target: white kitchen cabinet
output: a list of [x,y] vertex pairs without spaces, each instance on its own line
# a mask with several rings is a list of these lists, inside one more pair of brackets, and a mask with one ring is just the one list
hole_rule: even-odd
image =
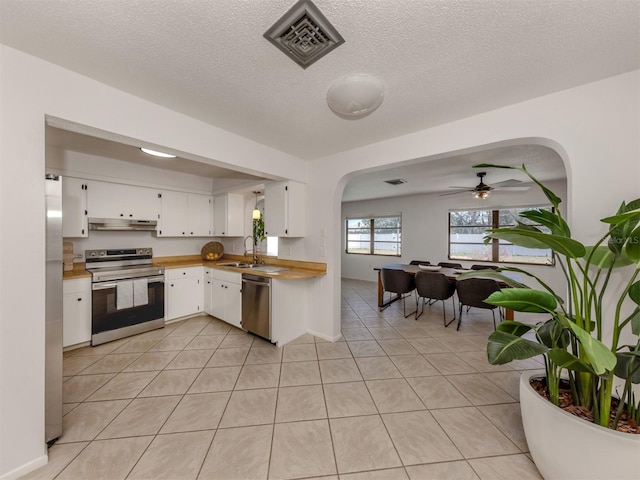
[[181,237],[186,236],[201,237],[212,236],[213,232],[213,198],[210,196],[171,191],[164,191],[160,193],[161,205],[161,211],[159,221],[158,236],[167,237]]
[[216,269],[212,269],[211,278],[211,306],[209,314],[238,328],[241,328],[241,320],[242,316],[241,311],[242,307],[241,286],[241,274],[233,272],[229,272]]
[[204,307],[203,272],[203,266],[174,269],[167,269],[165,272],[165,316],[166,320],[170,320],[198,313],[203,311]]
[[63,280],[63,347],[89,342],[91,339],[91,278],[81,278],[77,279]]
[[213,269],[209,267],[204,267],[204,298],[203,302],[205,314],[206,313],[213,316],[212,310],[213,306],[212,298],[213,292],[213,286],[212,282],[213,276]]
[[264,211],[265,231],[266,235],[270,236],[285,237],[305,237],[306,210],[306,185],[301,183],[292,181],[284,181],[282,182],[274,182],[266,185],[265,190]]
[[63,177],[62,184],[62,221],[63,237],[88,237],[88,222],[87,199],[87,184],[86,180],[69,177]]
[[160,210],[160,204],[157,190],[151,188],[100,181],[87,181],[88,201],[88,217],[93,218],[121,218],[141,220],[157,220]]
[[244,236],[244,196],[240,194],[227,193],[214,196],[214,223],[213,228],[214,232],[214,236],[239,237]]

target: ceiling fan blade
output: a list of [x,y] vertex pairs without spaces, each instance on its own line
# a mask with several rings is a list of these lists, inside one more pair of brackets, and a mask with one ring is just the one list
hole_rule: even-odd
[[464,190],[459,190],[452,192],[450,192],[439,194],[439,196],[444,196],[453,195],[470,192],[473,192],[473,190],[466,187],[465,188]]
[[526,191],[530,189],[530,187],[528,186],[499,186],[494,188],[502,190],[507,190],[512,192],[521,191]]
[[507,187],[518,186],[522,183],[520,180],[514,179],[510,179],[505,181],[497,182],[490,185],[493,187]]
[[475,187],[461,186],[450,186],[447,188],[456,189],[467,190],[471,190]]

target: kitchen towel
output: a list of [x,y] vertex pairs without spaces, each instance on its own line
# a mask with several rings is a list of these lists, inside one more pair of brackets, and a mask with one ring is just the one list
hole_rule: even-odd
[[118,281],[116,285],[116,309],[119,310],[133,307],[133,282],[130,280],[126,280],[122,281]]
[[142,278],[133,280],[133,306],[143,306],[148,304],[148,282],[146,278]]

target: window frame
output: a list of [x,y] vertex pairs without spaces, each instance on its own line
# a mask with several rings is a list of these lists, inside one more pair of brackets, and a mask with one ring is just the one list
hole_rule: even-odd
[[[345,253],[352,255],[360,255],[383,256],[398,257],[402,257],[402,213],[395,214],[356,216],[350,216],[345,218]],[[397,245],[397,253],[376,253],[375,245],[376,245],[376,220],[382,220],[384,219],[399,219],[399,225],[396,229],[398,234],[398,240],[391,242],[384,240],[378,240],[377,242],[394,243]],[[349,221],[356,220],[369,220],[369,248],[367,252],[358,252],[349,250],[349,236],[350,230],[354,230],[354,228],[349,228]],[[386,228],[391,229],[388,227],[377,227],[380,228]],[[362,229],[367,227],[359,227]]]
[[[500,212],[512,210],[530,210],[542,208],[546,208],[554,210],[553,206],[549,204],[541,204],[537,205],[531,205],[504,207],[496,206],[492,207],[478,208],[452,209],[448,211],[448,227],[447,242],[448,252],[447,257],[451,260],[458,260],[478,262],[482,263],[515,264],[539,266],[555,266],[555,255],[551,248],[549,263],[542,263],[519,261],[507,261],[500,259],[500,248],[501,244],[499,239],[491,239],[491,260],[468,258],[460,258],[452,255],[450,246],[459,244],[478,245],[486,245],[484,242],[484,235],[482,242],[451,242],[452,231],[451,214],[455,212],[482,211],[488,211],[491,219],[491,225],[487,226],[483,225],[468,225],[468,227],[486,227],[487,229],[502,228],[508,228],[508,225],[500,225]],[[529,223],[534,226],[542,226],[542,225],[534,223]]]

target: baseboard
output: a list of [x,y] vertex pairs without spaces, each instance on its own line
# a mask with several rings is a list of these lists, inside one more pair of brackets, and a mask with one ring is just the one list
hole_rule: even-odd
[[21,477],[44,466],[48,463],[48,458],[47,454],[45,454],[11,471],[4,474],[0,475],[0,480],[16,480]]
[[331,337],[317,332],[311,331],[307,331],[307,333],[314,336],[330,342],[335,342],[341,339],[343,335],[338,335],[334,337]]

